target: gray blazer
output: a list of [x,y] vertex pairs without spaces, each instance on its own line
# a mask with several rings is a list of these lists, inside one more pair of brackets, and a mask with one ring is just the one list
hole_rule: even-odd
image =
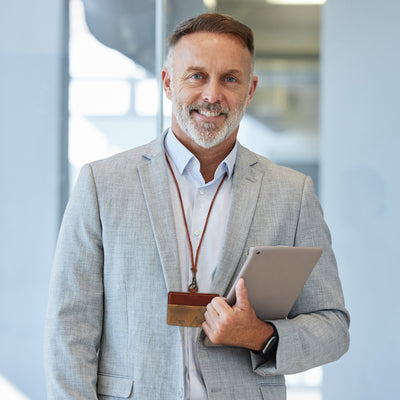
[[[49,400],[182,399],[184,391],[184,374],[182,328],[166,325],[167,292],[181,290],[177,245],[167,169],[161,137],[149,144],[85,166],[82,170],[66,210],[59,237],[51,280],[45,339],[45,362]],[[232,197],[224,243],[211,291],[223,295],[227,293],[246,257],[250,246],[263,245],[318,246],[323,248],[323,254],[287,319],[274,321],[280,337],[276,359],[266,360],[246,349],[229,347],[211,348],[203,346],[204,332],[197,337],[198,359],[210,399],[257,399],[282,400],[287,397],[283,374],[292,374],[338,359],[348,348],[349,317],[345,307],[329,233],[310,178],[298,172],[279,166],[239,145],[233,181]]]

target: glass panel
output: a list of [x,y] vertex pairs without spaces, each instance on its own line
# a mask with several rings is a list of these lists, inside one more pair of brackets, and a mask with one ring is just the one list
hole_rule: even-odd
[[288,388],[287,400],[322,400],[322,393],[321,389],[323,376],[323,371],[322,367],[318,367],[299,374],[291,375],[286,376],[286,380]]
[[[258,86],[251,104],[241,124],[238,139],[245,146],[271,159],[275,162],[298,170],[311,176],[318,192],[318,161],[319,157],[318,134],[319,108],[319,38],[320,6],[296,6],[272,5],[263,0],[250,0],[245,2],[238,0],[219,0],[210,5],[210,9],[231,15],[252,28],[255,36],[255,71],[259,78]],[[321,400],[322,368],[317,368],[301,374],[287,376],[288,400]]]
[[29,400],[28,397],[27,397],[23,394],[15,387],[4,377],[0,374],[0,399],[13,400]]
[[[203,6],[210,12],[215,11],[231,15],[251,27],[255,36],[255,69],[260,81],[254,97],[241,123],[238,138],[243,145],[271,159],[275,162],[294,168],[311,176],[318,192],[318,162],[319,78],[319,34],[320,8],[316,6],[292,6],[272,5],[263,0],[203,0]],[[288,391],[288,400],[321,400],[322,368],[317,368],[306,372],[287,377]],[[169,14],[175,17],[179,10],[175,1],[171,0],[168,3]],[[170,19],[166,25],[174,26]],[[190,16],[197,15],[193,12]]]
[[[131,32],[131,23],[137,25],[137,21],[133,19],[132,13],[143,13],[148,26],[154,27],[154,5],[150,8],[140,3],[127,10],[118,8],[111,2],[103,2],[101,7],[88,0],[70,0],[70,76],[69,107],[70,113],[69,136],[70,186],[75,183],[77,174],[84,163],[109,156],[116,153],[146,143],[156,137],[157,92],[155,79],[148,60],[147,52],[151,51],[154,59],[154,49],[138,49],[138,44],[149,41],[147,30]],[[138,60],[133,60],[121,52],[102,43],[112,45],[128,54],[138,54]],[[103,18],[109,17],[109,23],[101,26]],[[119,30],[112,30],[114,20],[118,25]],[[115,35],[122,29],[121,37]],[[123,39],[124,35],[127,36],[126,44]]]
[[[232,15],[248,25],[254,30],[256,49],[256,73],[259,77],[259,85],[251,105],[241,124],[239,139],[242,144],[270,158],[274,161],[297,169],[310,175],[317,187],[318,181],[319,58],[319,6],[284,6],[267,4],[264,0],[219,0],[189,1],[168,0],[167,5],[167,36],[178,22],[206,11],[216,11]],[[75,182],[76,173],[84,163],[148,142],[156,136],[157,84],[154,73],[154,39],[142,26],[150,25],[154,29],[154,10],[145,2],[140,2],[139,10],[129,7],[125,10],[113,9],[116,25],[129,40],[121,52],[111,49],[94,37],[88,27],[87,21],[103,42],[120,47],[122,39],[116,40],[111,31],[113,19],[100,30],[101,18],[90,13],[95,7],[90,0],[71,0],[70,82],[70,142],[71,184]],[[308,372],[287,377],[288,389],[288,400],[321,400],[322,368],[317,368]],[[169,101],[164,101],[164,127],[169,126],[171,109]],[[107,6],[102,9],[96,9],[97,13],[107,14]],[[133,27],[133,17],[138,26]],[[140,48],[140,43],[148,44]]]
[[[320,6],[297,6],[268,4],[265,0],[249,0],[245,2],[240,0],[203,0],[208,10],[229,14],[251,27],[255,35],[256,73],[259,78],[259,84],[252,102],[241,124],[238,138],[242,144],[276,162],[299,170],[311,176],[318,192],[318,160],[319,156],[318,133],[319,107],[319,38]],[[175,2],[170,1],[168,6],[173,7]]]

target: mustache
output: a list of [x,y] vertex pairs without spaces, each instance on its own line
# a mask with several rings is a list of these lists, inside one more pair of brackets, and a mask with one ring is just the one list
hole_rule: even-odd
[[219,103],[193,103],[188,106],[188,109],[189,113],[194,110],[199,111],[204,111],[215,112],[221,114],[230,115],[230,111],[229,107],[225,106],[226,107],[223,106]]

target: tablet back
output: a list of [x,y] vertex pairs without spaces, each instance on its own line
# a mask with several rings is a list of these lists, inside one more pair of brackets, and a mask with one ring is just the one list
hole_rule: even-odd
[[[322,254],[322,249],[318,248],[294,247],[278,246],[268,247],[259,246],[261,247],[251,247],[249,251],[249,255],[237,279],[244,278],[250,303],[259,318],[263,320],[269,320],[282,319],[286,318],[294,304],[311,272]],[[229,304],[233,305],[236,301],[235,294],[236,281],[228,295],[227,300]]]

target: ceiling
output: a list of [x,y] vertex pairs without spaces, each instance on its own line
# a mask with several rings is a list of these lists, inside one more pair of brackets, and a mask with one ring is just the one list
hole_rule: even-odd
[[[256,55],[257,59],[318,60],[319,50],[320,6],[312,5],[308,6],[278,5],[269,4],[264,0],[214,0],[216,5],[213,9],[233,16],[251,27],[255,33]],[[153,70],[155,32],[155,0],[83,0],[88,25],[93,34],[103,43],[119,50],[137,61],[142,62],[146,68]],[[202,0],[168,0],[167,5],[167,35],[177,23],[188,17],[208,11]]]
[[320,42],[320,6],[312,5],[277,5],[269,4],[264,0],[218,0],[215,11],[232,15],[253,29],[255,37],[256,61],[256,71],[259,77],[259,84],[254,100],[249,108],[248,112],[276,132],[299,131],[314,134],[318,133],[319,107],[319,64]]
[[[194,15],[213,10],[231,15],[251,27],[255,35],[256,59],[256,71],[259,77],[259,86],[248,113],[269,127],[273,132],[300,131],[315,134],[318,130],[320,26],[320,6],[278,5],[269,4],[264,0],[217,0],[214,9],[207,9],[202,0],[167,0],[167,35],[177,23]],[[149,73],[154,73],[155,13],[155,0],[83,0],[88,26],[94,36],[105,45],[118,50],[132,59],[138,64],[144,66]]]
[[255,34],[256,50],[256,56],[259,58],[265,58],[306,59],[317,59],[319,52],[319,36],[320,14],[320,6],[303,6],[275,5],[269,4],[264,0],[218,0],[217,4],[216,11],[226,13],[235,17],[252,28]]

